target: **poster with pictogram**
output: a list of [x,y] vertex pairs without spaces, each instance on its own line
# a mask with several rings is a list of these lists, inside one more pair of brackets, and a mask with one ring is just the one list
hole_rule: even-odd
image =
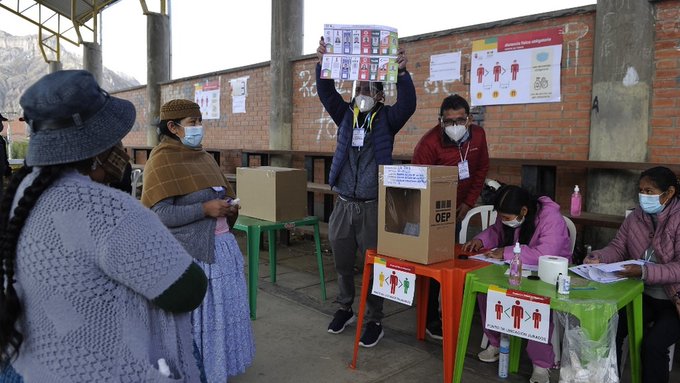
[[401,303],[409,306],[413,304],[416,276],[412,267],[391,261],[386,261],[381,258],[376,258],[374,263],[372,293],[375,295]]
[[548,343],[550,319],[550,298],[516,290],[504,289],[493,285],[488,288],[487,296],[486,319],[486,328],[492,330],[544,343]]

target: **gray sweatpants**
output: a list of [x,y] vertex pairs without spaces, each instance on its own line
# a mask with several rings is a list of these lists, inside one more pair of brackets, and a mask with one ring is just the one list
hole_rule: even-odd
[[[350,202],[337,198],[334,209],[329,219],[329,239],[334,257],[336,271],[338,275],[339,293],[336,301],[345,309],[351,308],[355,297],[354,267],[358,249],[363,254],[369,249],[375,249],[377,245],[377,200],[366,202]],[[367,304],[366,321],[380,321],[383,317],[383,298],[368,293]]]

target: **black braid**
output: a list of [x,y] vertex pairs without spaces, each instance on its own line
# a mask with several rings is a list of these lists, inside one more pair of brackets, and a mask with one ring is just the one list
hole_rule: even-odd
[[23,335],[16,328],[16,323],[21,313],[21,305],[14,287],[14,282],[16,250],[19,237],[31,210],[42,194],[62,173],[65,166],[44,167],[31,185],[27,187],[13,212],[13,217],[9,219],[11,206],[19,185],[32,168],[24,167],[14,176],[0,205],[2,212],[0,219],[1,240],[0,245],[0,281],[2,282],[0,292],[0,367],[2,367],[19,353],[19,349],[23,341]]

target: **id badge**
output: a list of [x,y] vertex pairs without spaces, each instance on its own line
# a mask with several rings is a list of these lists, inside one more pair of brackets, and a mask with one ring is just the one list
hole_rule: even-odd
[[365,130],[361,128],[355,128],[353,129],[352,142],[352,147],[363,147],[365,138]]
[[469,168],[467,159],[458,163],[458,170],[459,180],[464,180],[470,178]]

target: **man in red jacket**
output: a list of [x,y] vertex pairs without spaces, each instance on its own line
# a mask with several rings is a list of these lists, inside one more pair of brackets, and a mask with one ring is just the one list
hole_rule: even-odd
[[[461,222],[467,213],[475,204],[481,193],[489,167],[489,158],[485,133],[482,127],[472,123],[469,104],[463,97],[455,94],[445,98],[440,106],[439,122],[436,126],[425,133],[416,146],[414,152],[412,160],[412,164],[457,166],[459,176],[457,188],[456,206],[457,234]],[[430,289],[430,297],[428,307],[428,318],[427,333],[433,338],[441,340],[441,322],[439,318],[438,308],[439,284],[433,280]]]

